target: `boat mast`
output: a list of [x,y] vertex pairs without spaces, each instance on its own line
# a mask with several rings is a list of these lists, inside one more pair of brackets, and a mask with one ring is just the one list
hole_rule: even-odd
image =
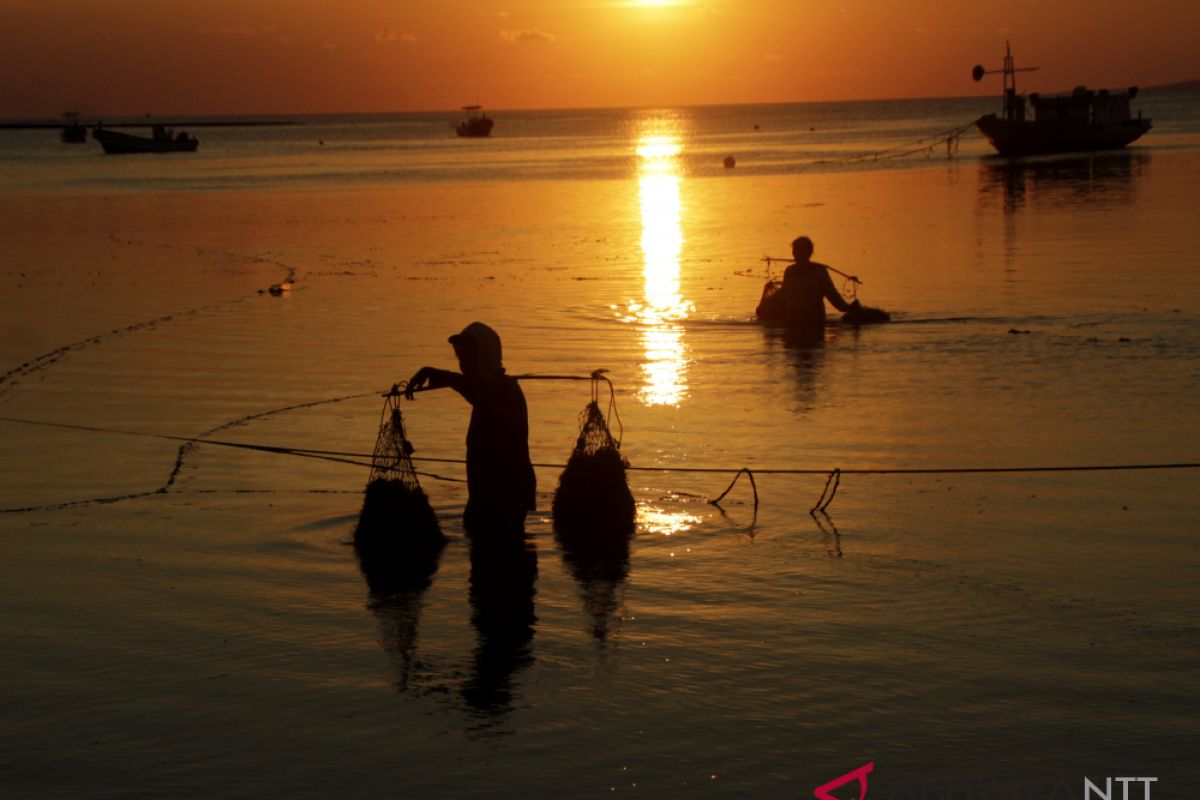
[[[1024,102],[1017,96],[1015,73],[1019,71],[1036,71],[1038,67],[1015,68],[1014,61],[1011,52],[1010,44],[1006,39],[1006,54],[1004,58],[1002,71],[1004,80],[1003,91],[1003,119],[1011,121],[1024,121]],[[978,82],[987,74],[996,74],[997,70],[987,70],[981,65],[976,65],[972,72],[974,80]]]
[[1006,53],[1003,64],[1004,82],[1004,118],[1012,121],[1016,116],[1016,83],[1014,63],[1011,53],[1010,43],[1006,40]]

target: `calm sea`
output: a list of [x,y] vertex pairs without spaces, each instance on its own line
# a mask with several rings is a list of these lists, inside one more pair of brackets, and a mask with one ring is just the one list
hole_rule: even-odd
[[[107,157],[96,144],[62,145],[51,130],[0,130],[0,612],[0,793],[7,797],[481,797],[600,796],[811,797],[816,787],[871,762],[868,798],[1084,798],[1084,778],[1153,777],[1152,798],[1194,797],[1200,654],[1197,470],[954,472],[975,469],[1173,465],[1200,462],[1200,94],[1144,91],[1135,103],[1155,129],[1123,152],[1000,160],[968,124],[999,99],[496,113],[491,139],[457,139],[454,113],[302,118],[283,126],[187,127],[202,142],[196,154]],[[607,369],[639,519],[627,551],[596,563],[560,547],[548,509],[592,388],[585,382],[527,381],[531,450],[538,467],[540,511],[528,520],[532,554],[511,562],[472,558],[460,522],[466,403],[444,391],[402,405],[418,458],[424,484],[450,542],[440,557],[398,588],[361,569],[350,542],[367,473],[361,465],[166,439],[170,436],[370,454],[385,389],[423,365],[454,366],[446,337],[476,319],[497,328],[511,374],[583,375]],[[797,347],[751,319],[763,283],[799,233],[814,238],[817,258],[861,279],[838,287],[892,313],[891,324],[857,329],[831,325],[821,346]],[[845,471],[827,514],[810,514],[834,468]],[[750,468],[721,503],[712,505],[742,467]],[[264,290],[290,277],[295,284],[281,297]]]

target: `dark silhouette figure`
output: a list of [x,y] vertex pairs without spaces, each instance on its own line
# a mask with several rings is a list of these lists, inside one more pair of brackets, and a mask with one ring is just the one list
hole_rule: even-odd
[[464,524],[469,534],[504,535],[512,536],[515,531],[522,531],[526,513],[536,508],[536,479],[528,450],[528,414],[525,398],[517,380],[506,375],[501,361],[501,339],[491,327],[474,321],[460,333],[448,337],[460,364],[461,374],[426,366],[417,371],[407,383],[408,396],[418,388],[452,387],[472,405],[472,411],[466,441],[467,480],[469,496],[464,515]]
[[536,547],[519,531],[508,529],[494,531],[482,530],[478,521],[469,540],[470,554],[469,600],[472,611],[471,618],[477,637],[471,673],[462,690],[464,699],[470,708],[484,715],[493,716],[509,712],[513,706],[513,681],[515,674],[534,662],[532,643],[537,619],[534,600],[538,567]]
[[785,323],[788,330],[790,343],[800,344],[805,342],[816,344],[823,342],[826,318],[825,303],[827,299],[838,311],[847,312],[858,306],[845,300],[834,286],[826,265],[811,260],[814,249],[812,241],[806,236],[800,236],[791,243],[794,263],[786,268],[781,289],[785,311]]

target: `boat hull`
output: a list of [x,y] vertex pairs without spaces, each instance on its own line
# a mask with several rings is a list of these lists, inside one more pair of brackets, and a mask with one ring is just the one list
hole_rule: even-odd
[[92,131],[93,138],[100,143],[106,154],[158,153],[169,152],[192,152],[198,148],[198,140],[192,137],[182,138],[157,139],[135,136],[119,132],[98,128]]
[[493,120],[487,117],[479,117],[464,121],[457,126],[457,134],[461,137],[485,137],[489,136],[494,124]]
[[1105,125],[1058,122],[1015,121],[1002,119],[993,113],[976,120],[976,126],[1002,156],[1018,156],[1117,149],[1127,146],[1151,129],[1150,120],[1136,119]]

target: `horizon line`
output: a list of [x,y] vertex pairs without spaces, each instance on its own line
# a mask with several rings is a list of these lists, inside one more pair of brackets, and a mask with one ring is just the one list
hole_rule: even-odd
[[[528,107],[506,106],[484,107],[490,110],[505,112],[601,111],[620,111],[662,109],[678,109],[753,106],[823,105],[853,103],[876,103],[910,101],[960,100],[979,99],[995,97],[995,92],[973,94],[867,98],[848,100],[804,100],[744,102],[692,103],[679,104],[547,106]],[[462,108],[457,106],[452,108],[434,108],[403,110],[366,110],[270,112],[258,111],[218,112],[170,112],[158,114],[143,112],[124,113],[120,112],[87,114],[87,118],[131,121],[137,119],[164,119],[172,117],[201,118],[290,117],[398,115],[405,114],[445,114],[462,112]],[[1200,78],[1142,87],[1143,91],[1200,87]],[[55,115],[0,116],[0,121],[46,122],[59,120],[66,111]],[[86,115],[79,112],[81,120]]]

